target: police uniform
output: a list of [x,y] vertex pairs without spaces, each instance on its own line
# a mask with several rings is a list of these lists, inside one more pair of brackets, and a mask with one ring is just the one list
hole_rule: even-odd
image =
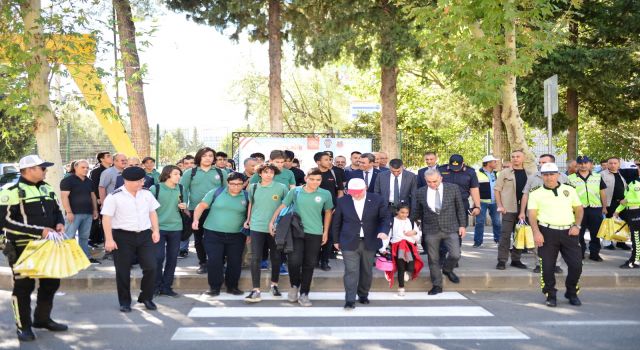
[[628,225],[631,232],[632,250],[631,256],[627,262],[620,266],[622,268],[640,268],[637,262],[640,261],[640,251],[638,250],[640,247],[640,180],[636,179],[634,182],[629,183],[625,191],[625,196],[626,204],[619,204],[615,211],[616,215],[620,213],[624,210],[625,214],[624,218]]
[[[154,197],[148,190],[142,189],[133,196],[123,185],[107,196],[102,206],[101,215],[111,217],[112,237],[118,247],[113,252],[120,312],[131,312],[130,270],[133,259],[137,256],[143,275],[141,282],[141,292],[137,301],[143,303],[147,309],[155,310],[157,306],[152,302],[155,285],[156,261],[156,249],[152,236],[150,213],[156,210],[160,205]],[[146,176],[143,169],[136,167],[125,168],[122,174],[125,180],[134,181],[141,180]]]
[[589,229],[590,237],[589,249],[590,255],[590,259],[596,261],[602,261],[599,255],[601,248],[600,239],[596,237],[599,230],[603,219],[602,206],[603,206],[601,198],[600,191],[606,188],[606,184],[602,180],[600,174],[590,172],[586,177],[582,177],[579,173],[571,174],[568,178],[569,184],[575,188],[583,207],[584,212],[579,235],[579,239],[583,256],[586,250],[586,243],[584,237],[587,229]]
[[[10,266],[13,267],[18,258],[30,241],[41,239],[45,228],[55,229],[58,224],[64,225],[64,219],[58,203],[56,195],[52,187],[44,181],[33,183],[21,176],[16,184],[7,185],[0,190],[0,228],[6,235],[7,243],[4,251]],[[18,276],[14,274],[14,283],[12,295],[12,305],[20,340],[35,340],[31,327],[48,329],[54,331],[63,331],[68,328],[51,320],[51,314],[54,296],[60,285],[60,279],[46,278],[39,279],[37,302],[32,323],[31,312],[31,294],[35,287],[35,279]],[[20,160],[20,170],[34,166],[46,167],[54,164],[42,162],[37,156],[27,156]]]
[[[560,252],[568,267],[568,273],[566,279],[566,297],[577,300],[577,294],[579,290],[578,284],[582,269],[581,249],[579,243],[578,236],[569,236],[569,229],[575,225],[574,207],[581,207],[582,205],[576,191],[572,186],[558,183],[557,188],[549,188],[542,186],[533,188],[529,194],[528,203],[528,210],[537,210],[537,224],[544,238],[544,244],[538,248],[538,252],[541,268],[541,285],[542,291],[547,297],[547,304],[552,298],[555,307],[556,291],[554,273],[558,254]],[[549,166],[553,165],[557,171],[557,165],[548,162]],[[544,174],[546,163],[541,170]]]

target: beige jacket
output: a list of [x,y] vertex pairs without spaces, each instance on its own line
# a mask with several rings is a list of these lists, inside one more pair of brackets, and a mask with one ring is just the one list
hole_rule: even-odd
[[[510,213],[518,213],[519,209],[517,204],[516,189],[516,183],[514,171],[512,168],[501,170],[498,174],[497,180],[494,189],[495,192],[500,192],[503,207]],[[528,178],[535,175],[535,173],[525,169]]]

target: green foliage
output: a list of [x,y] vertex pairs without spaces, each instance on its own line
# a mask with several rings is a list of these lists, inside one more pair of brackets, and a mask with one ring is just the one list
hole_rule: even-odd
[[[399,0],[401,4],[410,18],[414,18],[414,31],[424,52],[423,59],[425,70],[435,67],[455,82],[453,86],[454,90],[467,96],[474,105],[490,108],[499,102],[504,79],[511,73],[519,77],[529,73],[536,60],[552,50],[560,35],[554,15],[558,10],[552,1],[544,0],[515,1],[511,0],[473,1],[429,1]],[[515,24],[518,55],[512,64],[506,65],[508,52],[505,45],[505,30]]]
[[[54,111],[59,120],[60,126],[60,147],[62,154],[62,160],[66,162],[81,159],[88,159],[93,162],[97,152],[113,150],[113,146],[104,132],[101,126],[97,121],[92,111],[88,109],[79,101],[71,99],[66,102],[54,106]],[[69,152],[67,155],[67,148]]]

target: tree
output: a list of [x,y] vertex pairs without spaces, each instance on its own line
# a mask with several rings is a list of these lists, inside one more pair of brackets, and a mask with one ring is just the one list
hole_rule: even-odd
[[220,0],[197,1],[191,0],[164,0],[170,9],[187,13],[187,17],[198,23],[210,25],[223,32],[230,27],[234,29],[230,36],[232,40],[239,40],[241,32],[247,31],[251,40],[262,42],[268,42],[269,48],[269,106],[270,130],[276,132],[283,132],[282,109],[281,72],[282,48],[282,42],[288,38],[288,33],[284,28],[288,26],[293,6],[293,2],[281,0],[255,1]]
[[18,116],[12,115],[0,109],[0,138],[0,162],[12,162],[17,160],[30,149],[33,149],[35,145],[34,130],[34,124],[32,118],[25,118],[19,115]]
[[118,31],[120,42],[120,48],[124,70],[125,83],[127,94],[129,114],[130,116],[132,141],[139,156],[144,157],[150,155],[150,135],[143,90],[142,70],[140,64],[136,42],[136,31],[129,0],[113,0],[113,4],[117,19]]
[[468,96],[473,103],[488,110],[501,106],[501,120],[505,127],[511,149],[525,149],[528,167],[534,166],[534,156],[527,144],[524,131],[524,123],[519,114],[516,79],[529,73],[536,59],[545,55],[551,50],[558,36],[553,3],[545,0],[531,0],[527,1],[503,0],[467,2],[432,2],[425,6],[423,1],[408,1],[402,1],[410,17],[415,17],[414,28],[426,53],[424,62],[428,68],[435,66],[454,81],[456,90]]
[[[569,37],[547,57],[540,59],[533,68],[533,72],[522,79],[518,92],[523,98],[523,116],[530,124],[542,126],[547,124],[542,116],[543,94],[539,87],[544,79],[554,74],[558,74],[560,83],[563,87],[561,94],[566,101],[566,108],[554,116],[554,130],[568,130],[566,143],[568,158],[573,159],[577,156],[579,139],[577,133],[584,128],[578,126],[578,119],[593,125],[601,125],[609,130],[624,132],[621,122],[637,120],[640,116],[640,85],[637,80],[640,75],[640,59],[637,54],[640,46],[640,3],[632,0],[619,0],[615,1],[585,1],[572,15],[571,22],[568,26]],[[597,121],[589,122],[597,117]]]
[[379,69],[380,79],[380,98],[382,109],[380,121],[381,149],[389,154],[391,158],[398,156],[398,142],[396,137],[397,121],[397,83],[400,72],[399,65],[405,57],[418,57],[418,43],[410,32],[409,21],[394,2],[386,0],[369,1],[365,0],[352,1],[348,0],[320,1],[307,0],[296,2],[300,15],[296,17],[292,29],[292,39],[296,48],[296,58],[299,63],[319,67],[348,56],[358,68],[364,69],[374,66]]

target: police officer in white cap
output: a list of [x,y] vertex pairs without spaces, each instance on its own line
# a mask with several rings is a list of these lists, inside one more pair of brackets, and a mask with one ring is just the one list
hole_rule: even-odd
[[541,166],[540,172],[543,178],[543,185],[532,189],[528,199],[528,214],[534,235],[534,239],[541,262],[541,285],[542,291],[546,296],[546,306],[553,307],[557,306],[555,281],[555,265],[559,251],[568,266],[568,272],[565,283],[566,287],[565,296],[571,305],[578,306],[582,304],[577,295],[579,291],[578,283],[582,270],[582,254],[578,236],[580,231],[583,214],[583,208],[579,197],[572,186],[558,183],[559,173],[556,163],[546,163]]
[[156,244],[160,238],[158,219],[156,210],[160,205],[151,193],[143,187],[145,176],[144,169],[137,167],[130,167],[123,170],[124,185],[108,195],[103,204],[101,212],[103,216],[103,225],[105,236],[105,251],[114,251],[114,260],[119,303],[121,312],[131,312],[130,272],[132,261],[136,255],[143,272],[143,277],[141,281],[141,292],[137,300],[145,305],[148,310],[157,310],[156,306],[152,300],[155,284],[156,260]]
[[[31,240],[37,240],[51,235],[64,234],[64,220],[53,188],[44,181],[46,174],[47,168],[55,164],[40,159],[37,155],[28,155],[19,161],[20,177],[16,184],[5,186],[0,192],[0,230],[4,231],[7,240],[4,252],[11,267]],[[14,275],[14,283],[12,295],[12,304],[16,321],[18,337],[20,341],[29,341],[36,340],[32,328],[42,328],[52,331],[66,331],[68,327],[54,321],[50,318],[54,296],[60,285],[60,279],[39,279],[38,297],[33,322],[31,316],[31,294],[35,287],[35,279],[18,276]]]

